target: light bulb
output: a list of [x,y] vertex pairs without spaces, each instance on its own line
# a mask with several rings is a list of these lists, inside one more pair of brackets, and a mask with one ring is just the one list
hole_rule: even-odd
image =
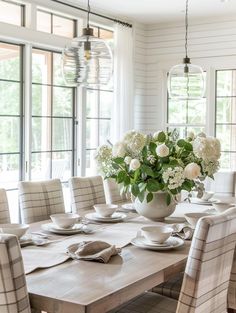
[[91,50],[84,50],[84,56],[87,61],[89,61],[91,58]]

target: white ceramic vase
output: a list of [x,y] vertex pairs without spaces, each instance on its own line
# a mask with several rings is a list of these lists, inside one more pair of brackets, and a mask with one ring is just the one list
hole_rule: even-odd
[[140,202],[138,198],[135,199],[135,208],[138,213],[139,214],[151,220],[156,221],[163,221],[165,217],[167,217],[173,213],[176,207],[177,202],[172,198],[171,204],[167,205],[166,200],[167,194],[166,192],[158,191],[160,192],[153,193],[153,200],[147,204],[146,197],[143,202]]

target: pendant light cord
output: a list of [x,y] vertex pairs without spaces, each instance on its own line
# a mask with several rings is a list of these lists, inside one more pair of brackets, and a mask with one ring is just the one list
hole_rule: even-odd
[[186,0],[186,4],[185,19],[185,50],[186,58],[188,58],[188,1],[190,0]]
[[87,11],[87,28],[89,28],[89,24],[90,20],[89,22],[90,14],[90,0],[88,0]]

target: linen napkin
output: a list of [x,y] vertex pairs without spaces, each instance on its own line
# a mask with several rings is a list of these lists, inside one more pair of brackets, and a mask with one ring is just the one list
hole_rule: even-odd
[[185,240],[191,240],[193,236],[194,232],[194,230],[191,226],[184,224],[186,223],[183,223],[179,224],[174,224],[172,225],[173,231],[173,235],[175,235]]
[[103,263],[108,263],[108,262],[112,256],[116,255],[121,252],[121,248],[117,248],[115,245],[111,245],[103,241],[82,241],[82,242],[70,245],[67,249],[67,253],[71,258],[79,260],[95,261]]

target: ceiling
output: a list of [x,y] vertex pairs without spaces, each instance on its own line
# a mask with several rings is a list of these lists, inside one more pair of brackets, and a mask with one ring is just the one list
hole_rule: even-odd
[[[167,22],[182,20],[183,18],[185,7],[185,0],[90,0],[91,10],[101,13],[109,15],[112,17],[122,18],[131,21],[135,21],[148,24]],[[224,16],[236,14],[236,0],[189,0],[189,14],[190,18],[198,18]],[[71,2],[80,6],[87,7],[87,0],[71,0],[66,2]]]

